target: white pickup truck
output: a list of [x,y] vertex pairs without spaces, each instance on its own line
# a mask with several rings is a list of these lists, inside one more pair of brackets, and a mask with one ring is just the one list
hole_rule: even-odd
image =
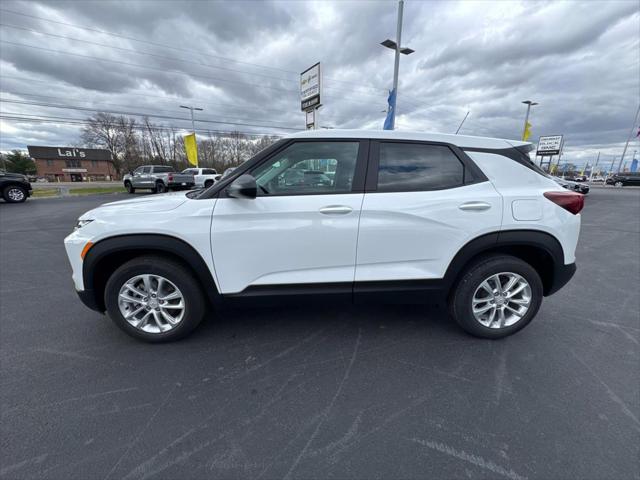
[[184,174],[188,174],[193,175],[195,183],[196,188],[208,188],[214,184],[220,177],[216,170],[212,168],[187,168],[180,173]]

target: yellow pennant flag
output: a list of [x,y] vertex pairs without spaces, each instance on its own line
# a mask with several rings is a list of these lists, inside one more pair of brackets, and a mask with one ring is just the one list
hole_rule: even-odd
[[525,126],[525,127],[522,138],[523,141],[527,141],[531,135],[531,128],[532,126],[528,121]]
[[186,154],[188,161],[191,165],[198,166],[197,145],[195,133],[184,136],[184,142]]

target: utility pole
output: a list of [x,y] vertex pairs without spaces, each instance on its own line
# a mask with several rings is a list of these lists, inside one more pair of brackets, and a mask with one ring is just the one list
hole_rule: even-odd
[[627,140],[622,154],[618,165],[618,173],[620,173],[621,167],[627,150],[633,134],[634,130],[638,124],[638,117],[640,114],[640,105],[639,103],[638,109],[634,118],[634,122],[632,126]]
[[399,0],[398,7],[396,41],[388,39],[382,42],[380,44],[395,51],[393,89],[394,101],[390,108],[394,109],[391,113],[391,122],[390,127],[391,130],[395,129],[395,111],[397,102],[399,69],[400,53],[408,55],[414,52],[413,48],[401,47],[402,24],[404,0]]
[[590,173],[589,182],[591,182],[595,169],[597,166],[599,162],[600,156],[600,152],[599,150],[595,164],[592,168]]
[[194,110],[197,111],[203,111],[203,108],[196,107],[180,105],[180,108],[184,108],[190,110],[192,127],[192,130],[195,134],[195,131]]
[[525,137],[527,129],[528,122],[530,114],[531,107],[539,104],[530,100],[525,100],[527,101],[522,101],[522,103],[527,105],[527,107],[525,119],[524,123],[522,136],[522,140],[525,141]]

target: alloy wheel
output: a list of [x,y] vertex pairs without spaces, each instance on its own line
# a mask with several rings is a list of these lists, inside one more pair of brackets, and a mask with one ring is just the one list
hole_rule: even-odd
[[511,272],[500,272],[485,279],[476,290],[472,299],[472,309],[475,319],[485,327],[496,329],[508,327],[516,323],[525,316],[531,304],[532,291],[530,285],[521,275]]
[[145,274],[135,276],[125,282],[120,289],[118,297],[118,304],[120,312],[126,321],[136,329],[149,333],[163,333],[174,329],[179,325],[185,315],[185,301],[182,293],[175,284],[166,278],[155,274]]
[[14,188],[10,188],[7,192],[7,196],[11,201],[18,202],[22,201],[25,197],[25,194],[23,190],[19,188],[13,187]]

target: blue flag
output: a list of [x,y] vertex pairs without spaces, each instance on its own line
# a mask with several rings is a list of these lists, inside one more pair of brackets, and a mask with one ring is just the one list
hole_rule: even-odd
[[634,158],[631,164],[630,171],[631,172],[636,172],[638,168],[638,159]]
[[393,90],[389,92],[388,103],[387,115],[384,123],[383,130],[393,130],[395,121],[396,96],[396,92],[397,91]]

